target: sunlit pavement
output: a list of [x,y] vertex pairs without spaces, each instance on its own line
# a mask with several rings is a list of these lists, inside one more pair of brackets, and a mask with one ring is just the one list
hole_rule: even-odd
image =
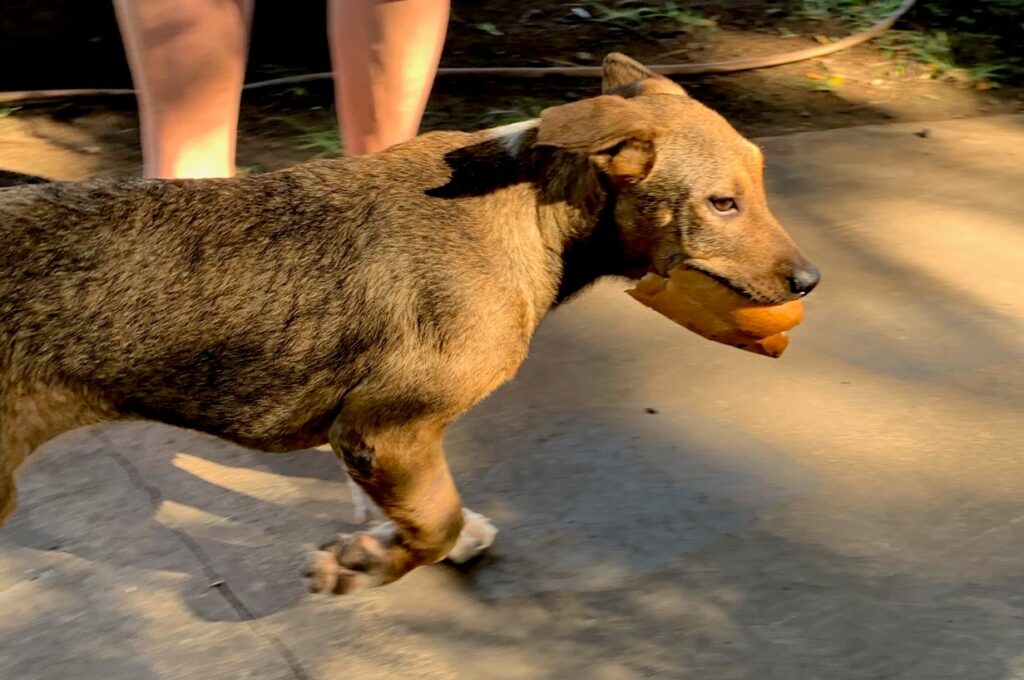
[[298,573],[307,547],[345,526],[351,511],[347,487],[331,455],[312,452],[280,456],[253,453],[201,436],[153,425],[122,425],[68,435],[48,447],[20,477],[21,507],[0,535],[0,679],[298,678],[590,678],[1014,680],[1024,674],[1024,116],[937,122],[923,138],[920,124],[839,130],[765,139],[773,210],[823,271],[823,283],[807,302],[807,318],[784,357],[775,361],[706,342],[632,302],[621,283],[604,284],[548,319],[519,378],[476,410],[447,437],[450,460],[469,506],[490,516],[501,529],[493,555],[463,573],[441,565],[420,570],[393,586],[342,600],[306,595]]

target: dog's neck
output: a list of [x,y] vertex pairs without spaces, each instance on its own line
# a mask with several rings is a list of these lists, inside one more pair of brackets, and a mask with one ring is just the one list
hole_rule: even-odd
[[447,183],[428,192],[432,196],[451,198],[470,196],[492,196],[497,203],[492,208],[496,213],[519,214],[518,222],[537,230],[550,259],[544,279],[550,277],[550,303],[557,305],[603,276],[631,274],[643,263],[631,262],[627,256],[615,218],[615,196],[605,185],[591,161],[585,156],[548,147],[535,147],[537,121],[526,121],[479,133],[476,143],[450,150],[444,157],[452,172]]
[[615,196],[605,185],[591,161],[584,156],[548,148],[538,148],[531,146],[536,134],[535,128],[524,134],[518,156],[536,192],[538,228],[549,252],[561,254],[562,268],[555,304],[559,304],[604,276],[623,275],[636,267],[638,263],[631,262],[627,256],[615,218]]

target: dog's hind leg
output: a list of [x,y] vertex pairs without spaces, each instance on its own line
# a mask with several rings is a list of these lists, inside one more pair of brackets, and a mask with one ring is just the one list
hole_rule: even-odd
[[38,383],[17,383],[0,393],[0,526],[13,511],[16,503],[15,471],[35,450],[48,441],[67,431],[113,418],[116,411],[103,401],[67,387]]
[[344,593],[392,582],[417,566],[440,561],[462,543],[458,557],[465,559],[480,551],[476,547],[493,540],[494,529],[481,516],[464,511],[445,459],[441,439],[444,423],[425,421],[390,428],[370,434],[362,434],[339,419],[331,429],[331,443],[353,478],[390,520],[366,531],[337,537],[315,553],[306,572],[312,592]]

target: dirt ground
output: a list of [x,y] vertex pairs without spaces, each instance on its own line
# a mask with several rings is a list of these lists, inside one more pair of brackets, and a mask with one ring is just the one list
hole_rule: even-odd
[[[746,134],[760,136],[896,121],[926,121],[1023,111],[1024,95],[1020,46],[1024,5],[1016,0],[959,1],[920,1],[886,39],[818,60],[736,74],[679,79],[694,96],[720,111]],[[680,3],[612,1],[606,3],[488,0],[473,2],[455,0],[442,66],[594,65],[607,51],[620,50],[649,63],[698,62],[792,51],[853,33],[875,14],[863,13],[886,4],[845,0],[737,0]],[[140,167],[135,102],[129,96],[41,101],[0,109],[0,182],[25,181],[15,173],[72,179],[96,174],[133,175]],[[0,60],[10,66],[0,71],[0,90],[131,86],[111,5],[58,0],[42,6],[30,0],[5,0],[0,15]],[[238,163],[242,172],[275,168],[338,151],[330,80],[254,91],[244,97]],[[478,128],[531,117],[547,105],[596,93],[595,79],[552,78],[525,80],[445,77],[436,84],[423,129]],[[262,0],[256,3],[248,80],[330,70],[321,2],[285,3]]]

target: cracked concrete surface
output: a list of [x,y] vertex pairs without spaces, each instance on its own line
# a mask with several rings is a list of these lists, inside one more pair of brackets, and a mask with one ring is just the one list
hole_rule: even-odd
[[22,505],[0,534],[0,679],[293,678],[593,678],[1018,680],[1024,677],[1024,500],[1024,343],[1024,117],[1001,117],[933,123],[927,139],[913,135],[918,126],[889,125],[764,139],[773,209],[825,273],[786,356],[776,362],[703,341],[629,300],[619,282],[602,285],[547,320],[519,377],[477,409],[447,437],[452,466],[469,505],[491,517],[502,530],[492,555],[466,569],[428,567],[389,587],[341,600],[305,595],[298,572],[306,548],[343,527],[351,512],[347,487],[332,457],[315,451],[272,456],[155,424],[121,424],[65,435],[34,458],[18,479]]

